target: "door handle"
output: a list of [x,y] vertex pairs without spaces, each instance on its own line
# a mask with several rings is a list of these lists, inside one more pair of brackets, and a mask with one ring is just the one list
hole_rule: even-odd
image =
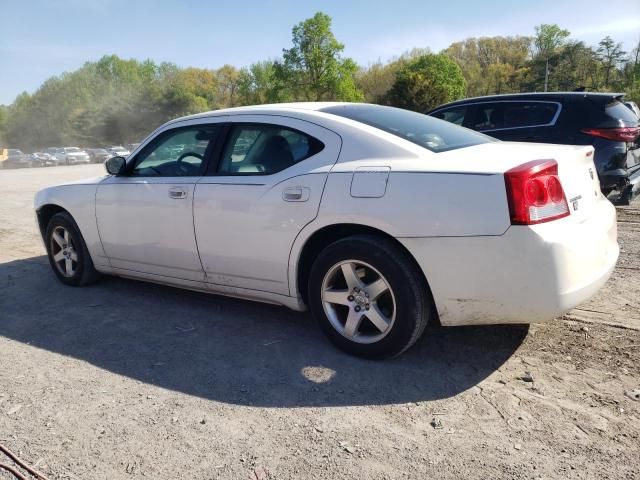
[[183,199],[187,197],[187,191],[184,189],[180,187],[171,187],[168,192],[168,196],[173,199]]
[[284,188],[282,196],[283,200],[289,202],[304,202],[308,200],[310,195],[310,189],[307,187],[289,187],[285,189]]

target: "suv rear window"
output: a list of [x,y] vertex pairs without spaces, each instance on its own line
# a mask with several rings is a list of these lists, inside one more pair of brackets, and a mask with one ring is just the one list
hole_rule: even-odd
[[374,127],[402,138],[434,152],[440,152],[496,141],[489,137],[445,121],[422,114],[397,108],[368,104],[348,104],[332,106],[319,111],[343,117]]

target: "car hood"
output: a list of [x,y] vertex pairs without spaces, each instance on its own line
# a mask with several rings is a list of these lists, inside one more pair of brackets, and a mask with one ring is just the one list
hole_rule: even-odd
[[66,186],[77,185],[92,185],[101,183],[105,179],[110,176],[105,174],[101,176],[85,179],[57,184],[46,188],[53,188]]

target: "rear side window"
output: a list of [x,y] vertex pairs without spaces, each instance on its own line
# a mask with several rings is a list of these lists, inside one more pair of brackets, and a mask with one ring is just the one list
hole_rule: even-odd
[[218,173],[222,175],[266,175],[276,173],[318,153],[324,148],[324,144],[318,140],[302,132],[277,125],[263,124],[240,124],[232,127],[224,149]]
[[440,152],[496,141],[494,139],[431,116],[397,108],[368,104],[346,104],[328,107],[320,110],[321,111],[350,119],[374,127],[402,138],[434,152]]
[[621,102],[615,101],[610,103],[605,106],[605,114],[609,117],[613,118],[617,120],[621,120],[627,123],[637,123],[638,119],[633,111],[626,106]]
[[438,118],[457,125],[463,125],[464,120],[467,113],[467,109],[466,105],[461,107],[457,107],[432,113],[431,116]]
[[528,127],[543,126],[551,124],[555,119],[560,107],[557,103],[545,102],[494,102],[496,103],[478,104],[476,114],[472,127],[479,131],[485,131],[512,128],[523,128]]

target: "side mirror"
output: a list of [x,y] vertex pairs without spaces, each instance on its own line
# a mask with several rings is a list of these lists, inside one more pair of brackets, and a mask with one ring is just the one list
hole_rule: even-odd
[[119,156],[115,156],[110,158],[106,160],[105,165],[106,170],[110,175],[114,175],[116,176],[124,174],[126,167],[126,161],[124,157]]

